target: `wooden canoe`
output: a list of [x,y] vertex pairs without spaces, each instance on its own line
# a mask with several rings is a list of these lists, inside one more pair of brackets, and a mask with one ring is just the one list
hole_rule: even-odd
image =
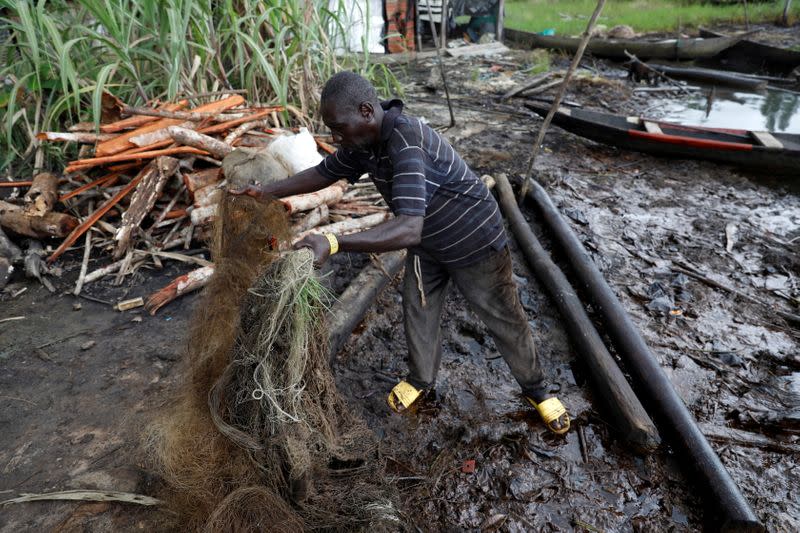
[[[764,171],[794,177],[800,172],[800,135],[794,134],[690,126],[636,117],[628,117],[587,110],[569,109],[561,107],[554,117],[553,124],[582,137],[622,148],[644,152],[660,156],[701,159],[747,167],[754,170]],[[525,103],[527,107],[543,117],[549,112],[549,106],[535,103]]]
[[[719,57],[715,59],[725,66],[746,72],[759,72],[763,71],[775,73],[788,74],[796,68],[800,67],[800,51],[779,47],[757,42],[747,39],[742,39],[727,49],[721,52]],[[725,37],[724,34],[701,28],[700,33],[701,37],[716,38]]]
[[[717,37],[709,38],[666,39],[657,41],[591,38],[585,51],[597,57],[619,60],[627,60],[626,51],[642,59],[688,60],[711,57],[716,55],[738,42],[743,37]],[[538,48],[546,48],[562,50],[573,53],[577,50],[580,40],[579,38],[559,36],[546,36],[518,30],[505,29],[505,36],[507,40],[520,46]]]

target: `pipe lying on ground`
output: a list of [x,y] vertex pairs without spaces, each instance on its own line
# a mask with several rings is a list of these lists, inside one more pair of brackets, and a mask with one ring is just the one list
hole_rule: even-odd
[[722,463],[709,444],[630,318],[600,272],[589,257],[583,246],[552,202],[544,189],[536,182],[529,180],[532,184],[528,196],[537,206],[544,222],[564,252],[581,284],[590,296],[618,351],[626,360],[627,366],[661,419],[667,422],[678,443],[691,457],[720,508],[724,519],[721,530],[726,531],[762,532],[764,529]]
[[575,347],[589,368],[589,378],[609,408],[612,425],[617,426],[625,441],[629,443],[639,452],[648,453],[656,449],[660,442],[658,431],[608,351],[567,279],[540,244],[517,206],[510,184],[503,174],[495,179],[500,206],[527,260],[541,284],[546,289],[565,321],[566,328]]
[[406,254],[405,250],[383,253],[379,256],[383,269],[373,264],[366,266],[350,284],[332,307],[330,315],[329,328],[329,358],[331,362],[360,322],[375,299],[387,285],[400,271],[403,265]]

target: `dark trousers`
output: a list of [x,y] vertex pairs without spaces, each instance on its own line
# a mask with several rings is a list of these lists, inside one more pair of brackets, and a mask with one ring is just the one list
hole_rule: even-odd
[[409,355],[409,382],[418,388],[425,388],[434,385],[442,355],[441,312],[451,278],[466,299],[474,313],[482,320],[489,330],[499,351],[525,394],[530,395],[544,387],[544,376],[538,364],[532,334],[515,285],[512,278],[512,265],[508,247],[483,260],[464,268],[450,268],[424,255],[418,255],[409,251],[406,261],[403,294],[404,322]]

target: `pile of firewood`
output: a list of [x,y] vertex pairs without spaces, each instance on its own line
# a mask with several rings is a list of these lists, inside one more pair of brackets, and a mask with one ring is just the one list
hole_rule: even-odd
[[[38,173],[31,182],[16,181],[0,182],[0,188],[12,191],[0,204],[0,289],[6,284],[14,264],[23,261],[19,247],[2,233],[4,228],[11,238],[29,238],[36,257],[35,275],[52,288],[41,273],[51,272],[55,263],[66,251],[83,247],[80,273],[73,292],[79,295],[84,285],[114,274],[114,283],[121,284],[126,277],[144,267],[160,268],[165,260],[177,260],[200,266],[142,302],[152,314],[171,299],[204,285],[213,271],[213,264],[195,254],[195,248],[203,248],[220,199],[229,183],[222,168],[225,157],[237,151],[270,152],[276,139],[306,136],[312,153],[293,160],[294,152],[274,156],[288,176],[322,159],[318,151],[330,153],[335,150],[319,136],[312,137],[303,127],[311,122],[294,108],[247,106],[242,96],[234,94],[188,110],[186,100],[150,108],[132,108],[107,95],[102,105],[113,119],[101,124],[98,134],[92,124],[76,124],[67,132],[41,132],[38,137],[43,142],[80,142],[79,159],[68,163],[61,178],[51,173]],[[281,199],[291,215],[296,240],[311,232],[347,233],[375,225],[389,218],[388,209],[371,183],[358,183],[350,188],[344,180],[318,192]],[[106,263],[103,267],[89,271],[92,256]],[[286,116],[292,117],[293,124],[286,124]]]

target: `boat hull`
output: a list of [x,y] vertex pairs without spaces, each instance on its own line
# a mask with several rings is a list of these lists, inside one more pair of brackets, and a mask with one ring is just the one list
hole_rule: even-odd
[[[800,174],[800,135],[773,133],[772,137],[782,144],[784,148],[771,148],[754,144],[752,134],[745,130],[719,129],[685,126],[657,121],[652,122],[661,127],[662,133],[654,133],[643,130],[640,119],[624,117],[586,110],[565,109],[554,116],[553,123],[566,130],[591,140],[623,148],[665,157],[699,159],[745,167],[754,170],[795,177]],[[537,104],[525,104],[543,117],[547,114],[548,108]]]
[[[711,57],[717,54],[736,43],[741,38],[735,37],[708,38],[671,39],[660,41],[622,40],[612,40],[591,38],[585,51],[595,56],[618,60],[627,60],[626,51],[641,59],[688,60]],[[504,36],[507,40],[520,46],[528,47],[558,49],[573,53],[578,49],[580,38],[557,36],[546,36],[518,30],[507,29]]]

